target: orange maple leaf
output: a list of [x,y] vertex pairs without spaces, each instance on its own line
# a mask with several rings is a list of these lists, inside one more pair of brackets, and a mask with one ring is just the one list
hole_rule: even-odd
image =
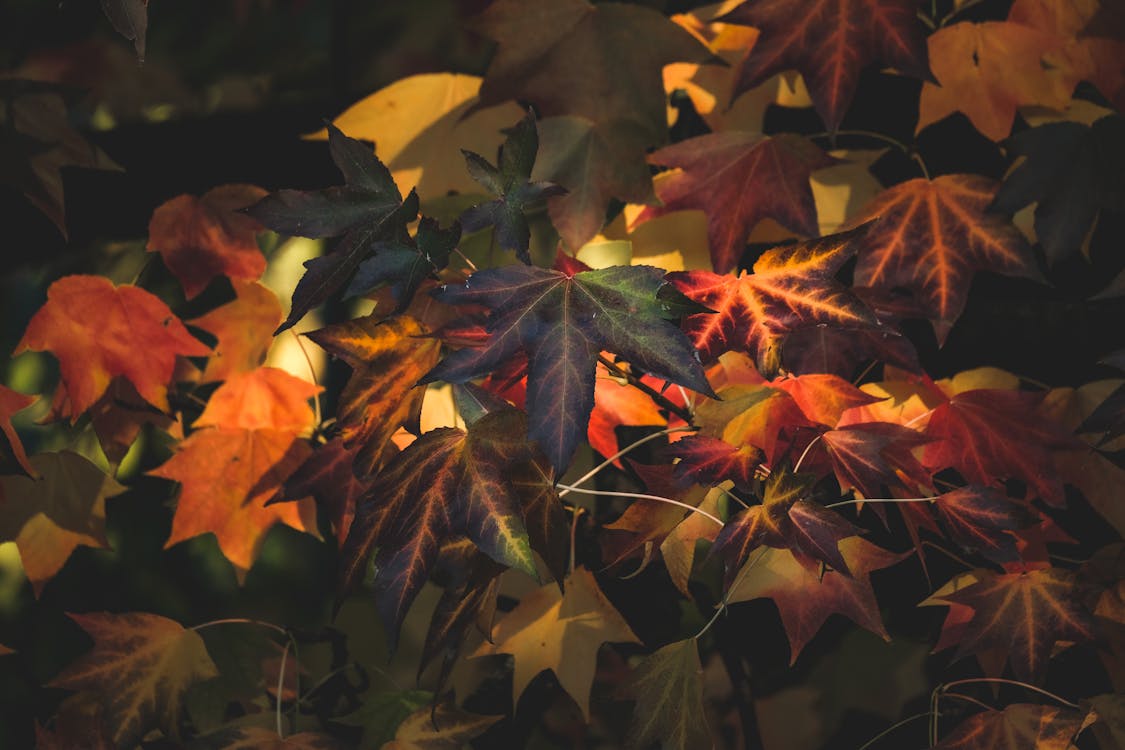
[[178,446],[178,453],[150,474],[182,483],[182,488],[167,547],[204,533],[214,533],[221,550],[234,566],[240,579],[252,565],[267,531],[278,522],[316,535],[315,507],[311,498],[269,506],[265,505],[309,456],[312,448],[298,434],[312,427],[314,416],[306,401],[317,394],[320,388],[274,368],[263,367],[250,373],[235,375],[216,391],[194,426],[198,429]]
[[899,287],[912,291],[931,322],[941,344],[964,308],[972,278],[977,270],[989,270],[1008,275],[1038,278],[1029,246],[1015,227],[1003,217],[985,213],[998,187],[992,180],[974,174],[944,175],[931,180],[919,178],[891,187],[871,201],[851,223],[856,224],[879,218],[859,244],[855,284],[889,290]]
[[14,414],[26,408],[36,401],[37,397],[20,393],[0,384],[0,431],[7,440],[10,452],[18,465],[29,475],[35,475],[29,462],[20,438],[11,421]]
[[202,383],[220,382],[237,373],[249,371],[261,365],[273,341],[273,332],[283,320],[282,307],[276,295],[260,283],[231,280],[236,296],[234,300],[218,307],[204,315],[186,322],[213,335],[217,341],[200,379]]
[[48,289],[47,302],[33,317],[15,351],[50,351],[58,358],[63,382],[69,397],[69,407],[62,415],[74,422],[104,394],[114,376],[123,376],[131,382],[144,400],[163,411],[168,411],[167,386],[172,380],[177,356],[206,356],[211,350],[191,336],[182,323],[161,300],[145,290],[129,285],[115,287],[106,277],[75,275],[56,280]]
[[169,200],[156,209],[150,221],[147,251],[160,253],[168,269],[179,279],[188,298],[198,296],[213,278],[223,275],[248,282],[258,279],[266,269],[266,260],[256,243],[256,234],[264,229],[257,220],[236,210],[252,205],[265,196],[267,191],[255,186],[240,183],[213,188],[200,198],[184,194]]

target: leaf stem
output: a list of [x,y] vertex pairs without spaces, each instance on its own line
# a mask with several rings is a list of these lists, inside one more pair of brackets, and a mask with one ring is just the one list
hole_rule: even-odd
[[865,750],[875,744],[880,740],[905,725],[920,718],[925,718],[930,716],[930,712],[928,711],[912,715],[897,722],[870,739],[856,750]]
[[197,632],[206,628],[217,625],[230,624],[245,624],[254,625],[272,630],[290,639],[290,634],[288,630],[278,625],[263,621],[247,618],[224,618],[205,622],[186,629]]
[[463,252],[459,247],[455,247],[454,251],[465,263],[468,266],[472,273],[476,273],[479,269],[477,267]]
[[576,537],[578,521],[582,513],[586,510],[580,506],[574,506],[572,519],[569,536],[569,550],[568,573],[573,573],[575,568],[576,560]]
[[[310,377],[313,384],[319,387],[320,385],[317,380],[316,372],[311,359],[300,336],[296,332],[294,328],[289,329],[297,343],[303,355],[309,370]],[[314,417],[316,425],[319,427],[322,422],[322,414],[320,400],[320,391],[314,397]]]
[[603,355],[599,355],[598,361],[612,372],[625,379],[632,385],[639,389],[651,398],[660,406],[679,417],[689,425],[693,424],[693,416],[690,411],[677,405],[661,393],[644,382],[639,378],[624,370]]
[[649,494],[585,489],[570,485],[557,484],[556,486],[568,491],[583,494],[598,496],[623,497],[655,501],[678,506],[709,519],[720,527],[724,526],[724,522],[715,516],[695,506],[673,499]]
[[880,141],[896,148],[916,162],[919,166],[923,176],[929,181],[930,175],[927,166],[915,147],[910,146],[890,136],[873,131],[858,129],[849,130],[839,130],[831,133],[827,132],[816,133],[806,137],[811,138],[828,138],[834,148],[836,145],[836,137],[844,136],[864,137]]
[[[611,465],[618,459],[638,447],[650,441],[669,434],[694,430],[689,425],[661,430],[639,439],[619,451],[573,482],[573,485],[580,485],[597,475],[601,471]],[[567,489],[559,493],[559,498],[563,497],[572,490]]]
[[958,699],[978,706],[986,710],[994,710],[993,707],[971,696],[960,693],[941,692],[941,697]]
[[1056,694],[1028,683],[1006,678],[980,677],[962,679],[940,685],[939,688],[942,694],[946,693],[950,688],[964,685],[985,683],[990,684],[1006,684],[1030,690],[1052,699],[1070,708],[1079,709],[1079,705],[1063,698]]
[[276,730],[279,738],[284,739],[285,735],[283,730],[282,717],[282,693],[284,686],[285,667],[292,640],[287,640],[281,656],[277,686],[276,691]]
[[891,504],[902,503],[933,502],[939,496],[933,496],[929,497],[907,498],[857,498],[824,505],[825,508],[831,508],[864,503],[887,503]]
[[792,469],[793,473],[796,473],[811,449],[822,437],[824,433],[818,433],[806,446]]
[[946,556],[962,565],[971,571],[977,567],[969,563],[964,559],[951,551],[940,545],[928,540],[922,540],[920,544],[924,547],[930,547],[942,553]]

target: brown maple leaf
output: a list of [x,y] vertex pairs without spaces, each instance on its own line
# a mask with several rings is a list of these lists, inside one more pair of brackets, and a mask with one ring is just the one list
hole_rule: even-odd
[[266,268],[266,261],[255,239],[263,227],[257,220],[237,210],[251,206],[268,194],[262,188],[244,184],[232,184],[213,188],[201,197],[184,194],[163,203],[155,210],[149,224],[148,252],[159,252],[166,266],[180,282],[188,299],[195,298],[215,277],[223,276],[244,281],[259,279]]
[[1073,741],[1084,725],[1083,713],[1072,709],[1034,704],[1012,704],[1001,710],[990,710],[975,714],[958,725],[937,744],[933,746],[934,750],[1069,750],[1075,747]]
[[158,726],[169,736],[177,737],[186,691],[196,683],[219,675],[199,635],[174,621],[154,614],[139,612],[115,614],[104,613],[69,614],[94,640],[93,649],[68,666],[48,684],[52,687],[93,691],[105,709],[106,721],[112,729],[113,739],[119,747],[133,746],[149,730]]
[[647,207],[632,219],[629,228],[674,211],[694,209],[705,211],[708,218],[708,236],[715,273],[725,274],[737,266],[752,230],[762,219],[771,218],[799,235],[814,236],[819,234],[816,209],[809,180],[812,171],[833,165],[838,162],[806,138],[790,134],[771,136],[736,131],[716,133],[695,137],[658,150],[648,157],[649,163],[682,169],[658,183],[656,194],[662,205]]
[[173,379],[177,356],[206,356],[211,350],[191,336],[180,321],[163,302],[147,291],[128,285],[116,287],[105,277],[74,275],[57,280],[48,288],[47,301],[33,317],[15,351],[49,351],[57,357],[69,400],[69,408],[62,415],[74,422],[104,394],[114,376],[123,376],[131,382],[141,397],[161,411],[168,411],[167,386]]
[[931,180],[919,178],[891,187],[871,201],[851,223],[855,224],[878,219],[863,238],[857,238],[858,260],[855,272],[855,284],[888,290],[903,288],[913,292],[933,326],[939,342],[943,344],[950,329],[964,308],[973,274],[982,270],[1035,279],[1039,277],[1027,242],[1016,228],[1003,217],[986,213],[998,185],[991,180],[978,175],[944,175]]
[[917,16],[918,6],[914,0],[755,0],[742,4],[718,20],[753,26],[759,30],[760,36],[741,65],[735,94],[751,89],[777,73],[794,68],[802,74],[817,110],[830,130],[838,128],[856,91],[860,71],[877,60],[915,78],[930,79],[924,42],[924,29]]

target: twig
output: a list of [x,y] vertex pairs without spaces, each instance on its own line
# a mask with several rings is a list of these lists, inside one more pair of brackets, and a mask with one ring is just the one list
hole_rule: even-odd
[[693,416],[690,411],[679,406],[637,377],[623,370],[615,363],[611,361],[603,355],[599,355],[598,361],[614,373],[623,378],[646,394],[664,409],[678,416],[689,425],[693,425]]
[[586,495],[621,497],[650,500],[678,506],[707,518],[719,526],[723,526],[724,522],[715,516],[695,506],[674,499],[648,494],[599,490],[591,490],[569,485],[558,484],[556,486],[568,491]]
[[[584,483],[609,466],[615,461],[636,448],[650,441],[669,434],[686,431],[692,431],[693,427],[683,426],[682,427],[670,428],[648,435],[628,445],[576,480],[572,484],[576,486]],[[560,499],[572,490],[565,490],[559,493]]]

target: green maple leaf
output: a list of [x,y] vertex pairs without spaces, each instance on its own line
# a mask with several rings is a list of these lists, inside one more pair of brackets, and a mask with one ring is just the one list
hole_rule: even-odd
[[[403,245],[409,242],[405,226],[418,214],[418,198],[414,191],[403,199],[389,171],[378,159],[370,147],[345,135],[329,122],[329,147],[333,160],[344,176],[345,185],[314,191],[283,190],[270,194],[245,211],[271,230],[284,234],[315,238],[343,236],[333,252],[305,262],[306,271],[294,291],[290,314],[275,333],[279,333],[293,326],[310,310],[325,301],[351,278],[363,261],[391,240]],[[403,288],[408,289],[411,283],[409,275]]]
[[462,349],[448,356],[423,378],[423,384],[439,380],[460,384],[500,368],[522,349],[529,358],[527,395],[531,439],[539,443],[557,471],[564,470],[586,429],[594,401],[595,368],[599,354],[607,349],[628,361],[633,367],[707,395],[714,395],[690,342],[669,319],[688,301],[670,299],[670,287],[658,298],[665,272],[649,266],[619,266],[595,270],[578,270],[585,266],[563,257],[565,271],[517,265],[476,272],[464,285],[442,287],[434,296],[449,304],[477,304],[492,308],[487,327],[490,336],[484,347]]
[[492,225],[495,229],[496,242],[501,249],[513,251],[524,262],[530,264],[529,246],[531,233],[523,212],[526,206],[542,199],[565,193],[565,189],[551,182],[532,182],[530,178],[538,149],[538,137],[533,113],[529,114],[512,129],[500,150],[498,165],[494,166],[481,156],[471,151],[463,151],[469,172],[476,181],[497,197],[495,200],[473,206],[463,213],[460,220],[466,231],[475,232]]

